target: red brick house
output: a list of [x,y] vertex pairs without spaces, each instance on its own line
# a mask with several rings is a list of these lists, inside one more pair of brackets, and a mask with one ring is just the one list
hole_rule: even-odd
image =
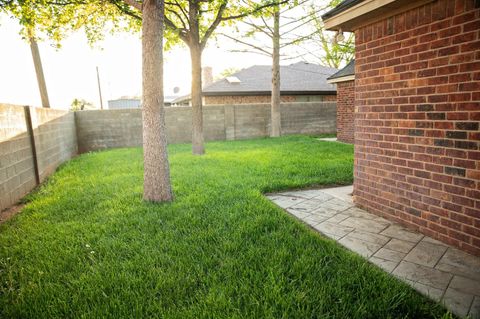
[[328,83],[337,85],[337,139],[342,142],[349,143],[354,143],[354,99],[355,61],[353,60],[343,68],[327,79]]
[[423,233],[476,255],[480,254],[480,0],[429,0],[417,1],[395,0],[347,0],[323,16],[326,28],[331,30],[355,32],[356,43],[355,76],[355,164],[354,199],[357,205],[377,214],[416,229]]
[[[227,104],[271,103],[271,80],[272,82],[271,66],[267,65],[254,65],[205,86],[202,93],[204,104],[210,105]],[[280,66],[280,74],[281,82],[280,93],[282,102],[301,102],[336,101],[336,89],[335,85],[327,83],[327,78],[337,72],[337,69],[309,63],[301,62],[288,65],[284,65]],[[188,104],[190,100],[190,96],[188,95],[174,100],[174,103],[181,104]]]

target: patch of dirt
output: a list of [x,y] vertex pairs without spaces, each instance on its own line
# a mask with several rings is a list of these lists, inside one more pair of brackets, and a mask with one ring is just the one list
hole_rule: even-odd
[[25,204],[17,204],[0,212],[0,224],[4,223],[5,222],[14,216],[18,213],[24,208]]

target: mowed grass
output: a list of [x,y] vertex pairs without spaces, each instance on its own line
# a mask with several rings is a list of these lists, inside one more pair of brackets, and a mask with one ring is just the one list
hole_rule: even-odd
[[315,232],[267,200],[261,193],[272,191],[326,185],[341,185],[352,183],[353,146],[320,141],[311,137],[292,136],[275,139],[208,143],[206,156],[191,156],[190,145],[170,145],[169,150],[175,201],[166,205],[142,202],[142,152],[141,148],[112,150],[79,156],[61,167],[40,190],[28,198],[29,203],[21,213],[0,227],[0,318],[9,318],[306,318],[423,318],[444,316],[444,309],[362,259]]

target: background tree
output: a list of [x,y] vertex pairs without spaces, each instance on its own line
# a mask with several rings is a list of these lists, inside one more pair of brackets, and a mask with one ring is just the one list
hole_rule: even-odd
[[[167,45],[171,46],[181,41],[189,48],[192,68],[191,75],[192,76],[191,87],[192,119],[192,148],[193,154],[201,155],[205,153],[204,145],[202,99],[202,54],[207,44],[219,25],[229,23],[234,20],[243,18],[247,16],[261,12],[263,9],[276,4],[279,0],[268,0],[259,2],[248,0],[213,0],[209,1],[199,0],[169,0],[165,2],[165,18],[166,36],[169,40]],[[118,7],[123,11],[133,17],[140,19],[139,15],[129,9],[131,8]],[[127,0],[129,4],[141,12],[141,5],[133,0]],[[115,2],[117,0],[109,0]]]
[[[231,50],[237,52],[244,52],[255,53],[267,56],[272,59],[272,78],[271,101],[271,128],[270,137],[277,137],[281,135],[281,112],[280,107],[281,103],[280,88],[281,84],[280,71],[281,50],[292,45],[296,45],[312,36],[312,33],[304,34],[299,33],[306,24],[310,23],[312,19],[311,14],[302,14],[301,16],[297,15],[304,12],[298,9],[309,1],[305,0],[301,2],[292,2],[287,5],[282,6],[280,2],[264,10],[262,16],[255,18],[249,18],[242,21],[244,27],[242,32],[238,27],[236,32],[241,34],[241,36],[232,36],[226,33],[222,33],[223,36],[247,48],[239,50]],[[284,58],[292,58],[291,56],[287,56],[283,55]],[[281,19],[287,21],[281,24]],[[271,45],[266,44],[270,41]]]
[[310,15],[311,19],[309,23],[309,28],[313,31],[308,39],[299,46],[298,54],[306,61],[312,61],[322,65],[338,69],[349,63],[355,57],[354,44],[354,33],[346,33],[339,35],[334,32],[325,30],[321,16],[325,13],[339,4],[342,0],[334,0],[322,3],[314,2],[306,7],[306,13]]
[[204,154],[203,118],[202,105],[202,83],[201,79],[202,61],[202,53],[205,48],[208,41],[212,36],[219,25],[231,22],[236,19],[240,19],[259,12],[263,9],[276,4],[278,0],[258,2],[253,1],[231,0],[214,0],[210,1],[194,0],[182,1],[176,0],[166,1],[166,27],[174,35],[172,39],[180,39],[187,45],[190,51],[192,70],[191,96],[192,108],[192,149],[194,154]]
[[240,71],[240,69],[235,67],[229,67],[231,68],[227,68],[222,71],[218,75],[214,77],[214,81],[217,81],[226,77],[230,76],[239,71]]
[[95,108],[93,104],[94,103],[89,102],[84,99],[78,99],[76,98],[72,101],[70,109],[72,111],[79,111],[87,109],[93,109]]
[[[140,26],[142,31],[142,67],[143,101],[142,113],[143,123],[144,184],[144,193],[143,198],[148,201],[160,202],[173,200],[173,195],[171,187],[166,138],[163,84],[163,42],[164,20],[164,5],[163,0],[146,0],[141,4],[133,0],[116,1],[84,0],[57,0],[53,2],[46,0],[14,0],[2,7],[12,15],[17,17],[26,30],[42,31],[51,39],[59,45],[60,41],[70,32],[83,28],[91,44],[103,38],[107,28],[113,31],[120,30],[139,30]],[[134,11],[132,6],[139,10]],[[139,22],[141,16],[143,21]]]
[[[191,95],[192,107],[192,149],[194,154],[204,154],[202,98],[201,63],[202,53],[208,41],[215,32],[219,25],[231,23],[236,19],[240,19],[250,15],[260,13],[263,9],[276,4],[280,0],[262,0],[258,1],[248,0],[167,0],[165,4],[165,35],[168,39],[167,46],[171,46],[181,42],[187,45],[190,51],[192,70]],[[61,36],[66,30],[83,26],[89,39],[94,40],[102,37],[105,22],[111,22],[116,29],[120,26],[118,14],[120,12],[134,20],[141,21],[143,4],[134,0],[110,0],[106,1],[94,0],[57,0],[49,4],[52,9],[49,16],[54,22],[53,24],[45,23],[47,30],[54,39]],[[132,28],[131,22],[124,27]],[[38,0],[44,3],[51,0]],[[283,0],[282,4],[289,1]]]

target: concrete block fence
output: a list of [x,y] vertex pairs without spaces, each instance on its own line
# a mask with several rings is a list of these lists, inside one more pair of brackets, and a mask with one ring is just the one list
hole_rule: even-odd
[[74,114],[68,111],[0,104],[0,211],[11,206],[33,189],[37,184],[45,180],[59,165],[77,154],[77,141],[75,127]]
[[[0,211],[13,205],[47,177],[61,164],[79,153],[112,148],[142,146],[142,116],[141,109],[105,110],[80,111],[75,113],[63,110],[49,109],[0,104]],[[204,107],[204,132],[206,140],[234,140],[268,136],[270,128],[270,104],[245,104],[243,105],[208,105]],[[336,102],[310,102],[308,103],[285,103],[281,105],[283,134],[309,134],[332,133],[336,132]],[[191,141],[191,107],[171,107],[166,109],[167,138],[169,143],[182,143]]]
[[[123,109],[121,110],[95,110],[76,112],[75,116],[79,149],[80,153],[108,148],[142,146],[142,118],[141,109]],[[210,105],[204,106],[204,135],[206,141],[244,139],[269,136],[270,124],[270,104],[240,104],[238,105]],[[281,106],[283,134],[309,134],[332,133],[336,132],[336,102],[310,102],[308,103],[285,103]],[[191,142],[191,107],[168,107],[166,111],[167,138],[169,143],[184,143]]]

